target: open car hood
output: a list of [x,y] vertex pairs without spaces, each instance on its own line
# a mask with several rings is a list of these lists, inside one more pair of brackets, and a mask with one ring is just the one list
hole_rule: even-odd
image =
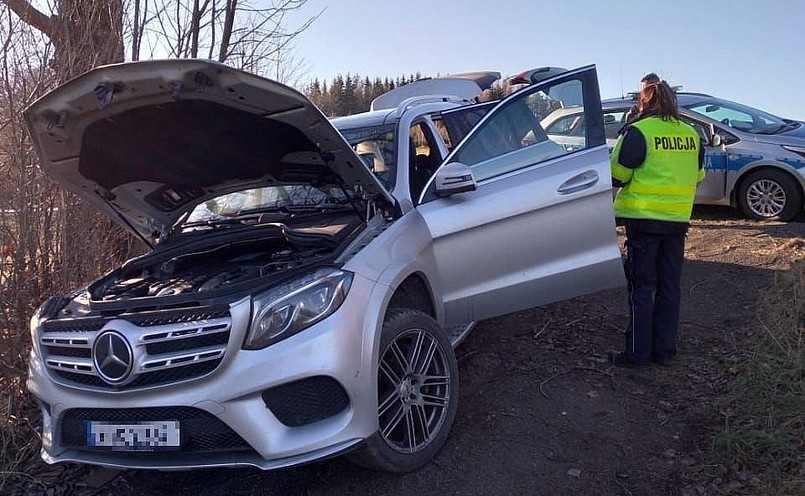
[[246,188],[290,184],[335,185],[347,188],[360,186],[365,195],[394,205],[395,201],[326,117],[302,94],[279,83],[209,61],[184,59],[126,63],[97,68],[55,89],[26,109],[25,117],[44,170],[61,182],[64,187],[85,199],[148,241],[157,233],[165,231],[185,213],[207,199]]

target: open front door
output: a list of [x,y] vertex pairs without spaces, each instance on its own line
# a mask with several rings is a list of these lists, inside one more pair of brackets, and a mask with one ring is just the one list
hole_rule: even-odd
[[[477,183],[477,190],[441,198],[437,196],[433,179],[426,188],[417,207],[430,229],[445,303],[445,326],[487,318],[619,285],[624,281],[620,252],[616,240],[607,147],[596,73],[594,65],[569,72],[523,89],[501,101],[473,126],[448,157],[444,164],[456,162],[469,166]],[[585,127],[580,146],[567,146],[551,140],[539,123],[548,115],[564,105],[565,100],[578,104],[585,117]]]

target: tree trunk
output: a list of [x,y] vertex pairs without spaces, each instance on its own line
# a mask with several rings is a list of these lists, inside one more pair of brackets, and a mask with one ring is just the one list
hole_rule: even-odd
[[54,68],[64,82],[95,67],[124,60],[122,28],[123,10],[122,0],[58,0],[58,14],[54,20],[51,38],[54,44],[56,54]]
[[227,0],[225,14],[225,19],[219,51],[219,56],[218,61],[223,62],[226,60],[229,54],[230,44],[234,23],[235,16],[237,8],[237,0]]
[[[48,36],[54,45],[54,57],[51,64],[58,82],[65,82],[97,66],[124,61],[123,30],[123,0],[57,0],[57,15],[48,16],[34,8],[28,0],[3,0],[22,20]],[[61,227],[57,238],[52,240],[54,251],[58,252],[60,259],[55,266],[56,279],[67,285],[83,282],[110,268],[125,256],[129,245],[128,237],[117,225],[72,194],[62,191],[57,218]]]
[[[67,81],[97,66],[124,61],[122,28],[123,24],[123,9],[122,0],[58,0],[59,12],[54,23],[53,39],[55,50],[55,69],[61,81]],[[121,261],[125,257],[128,241],[126,234],[112,221],[93,207],[66,191],[61,201],[64,208],[62,241],[63,245],[62,253],[64,268],[69,279],[85,281],[110,268],[103,265]]]

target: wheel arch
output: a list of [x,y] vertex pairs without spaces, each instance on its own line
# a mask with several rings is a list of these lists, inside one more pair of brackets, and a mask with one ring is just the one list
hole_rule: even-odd
[[438,321],[438,317],[436,312],[435,297],[433,290],[426,276],[421,272],[413,272],[406,277],[402,281],[395,289],[383,314],[387,314],[391,308],[404,308],[418,310],[429,315]]
[[737,207],[738,203],[738,194],[743,184],[751,174],[764,170],[772,170],[781,172],[789,176],[798,187],[801,198],[805,198],[805,177],[792,167],[786,164],[773,162],[759,162],[761,163],[750,164],[739,171],[730,190],[730,203],[733,207]]
[[404,308],[421,311],[430,316],[441,325],[443,317],[443,309],[439,303],[439,292],[427,276],[422,267],[408,266],[404,269],[400,267],[388,267],[393,274],[388,274],[388,279],[379,281],[376,286],[377,298],[370,298],[371,314],[375,317],[366,321],[364,331],[368,353],[367,358],[371,357],[372,363],[376,363],[379,355],[380,333],[385,320],[391,310]]

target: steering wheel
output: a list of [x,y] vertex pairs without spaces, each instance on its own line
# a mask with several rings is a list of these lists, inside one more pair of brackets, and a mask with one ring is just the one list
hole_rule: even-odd
[[729,118],[725,118],[720,121],[721,123],[731,127],[731,124]]

